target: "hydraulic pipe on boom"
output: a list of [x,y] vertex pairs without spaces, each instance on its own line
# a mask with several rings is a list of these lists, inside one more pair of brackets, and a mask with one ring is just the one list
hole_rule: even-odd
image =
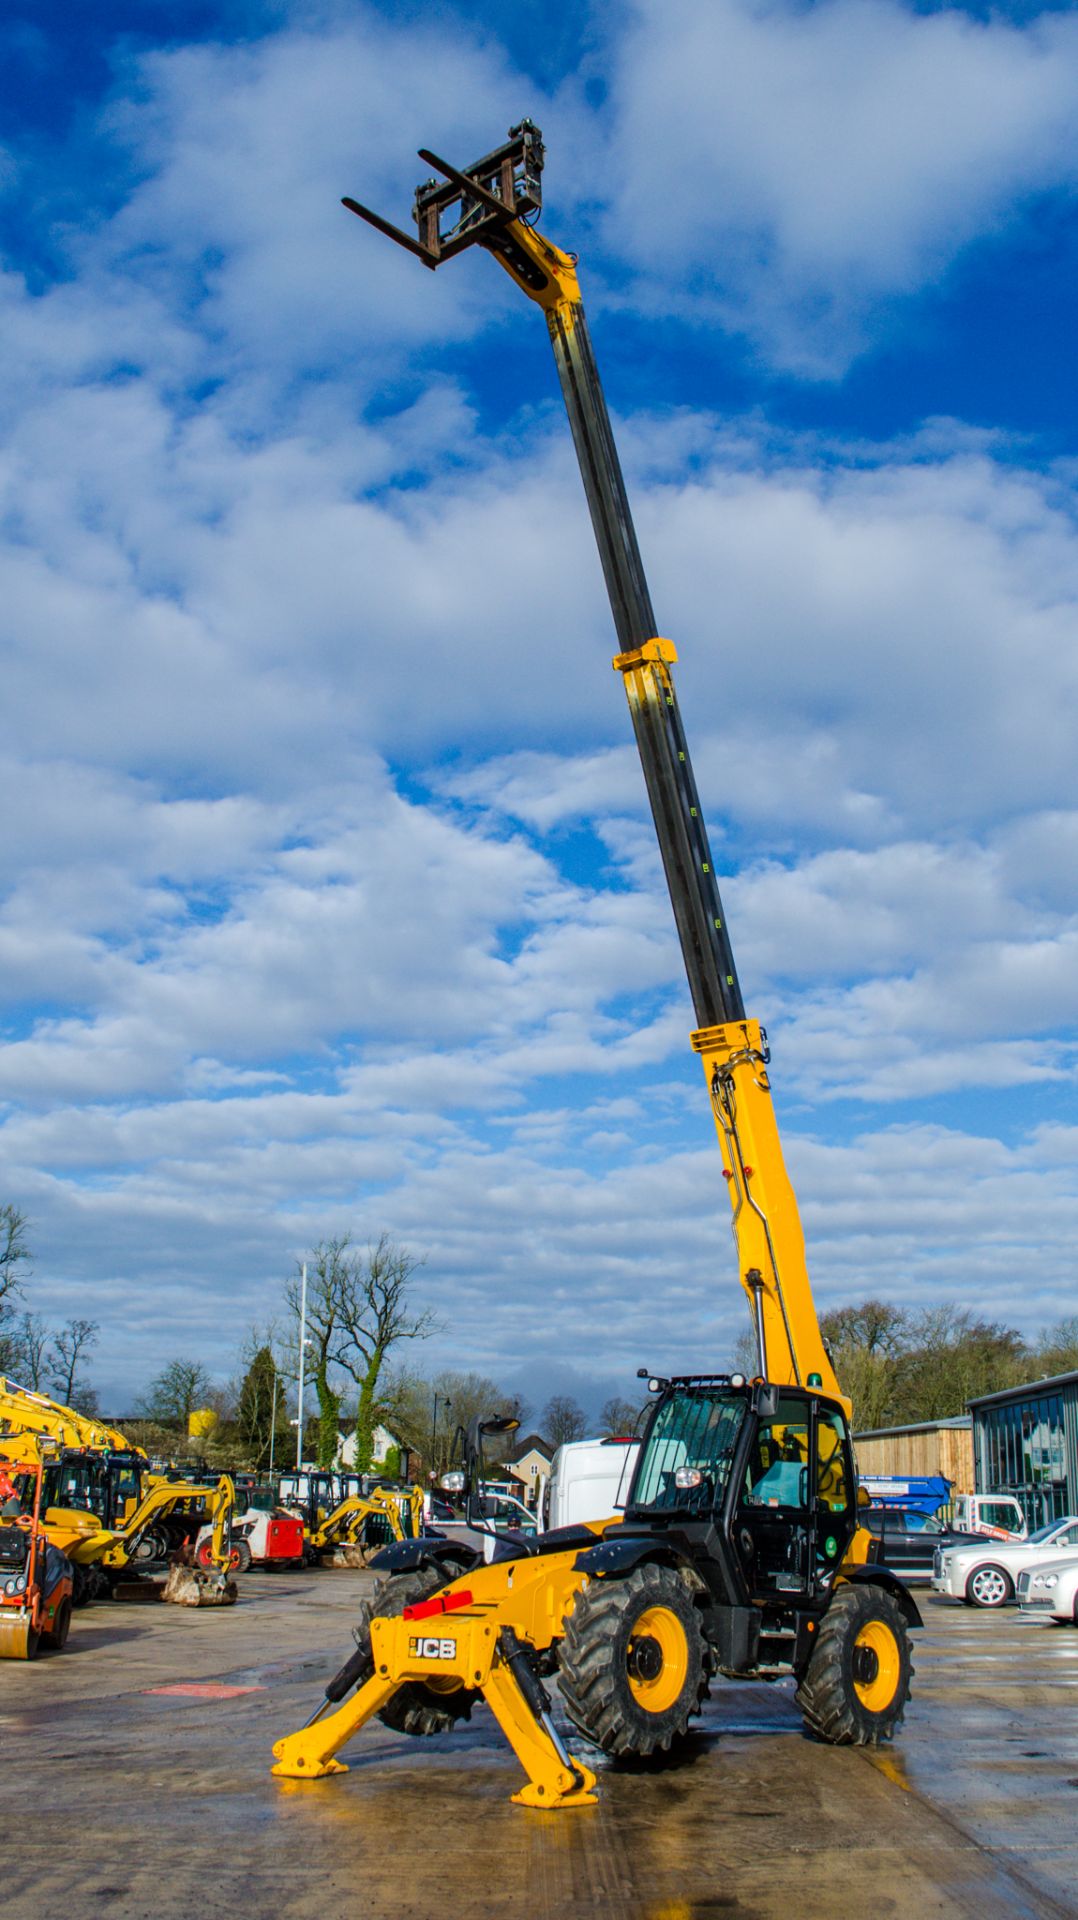
[[441,175],[418,188],[413,211],[419,237],[414,239],[350,197],[345,206],[419,257],[431,270],[473,243],[490,252],[523,292],[544,310],[621,650],[612,664],[623,677],[697,1022],[691,1042],[703,1061],[730,1193],[740,1277],[752,1307],[760,1373],[775,1383],[807,1386],[844,1401],[819,1331],[807,1269],[799,1211],[785,1166],[771,1096],[767,1034],[745,1009],[674,685],[675,647],[659,634],[576,274],[576,257],[551,244],[527,219],[541,209],[542,138],[527,119],[511,130],[507,143],[462,172],[425,149],[419,155]]

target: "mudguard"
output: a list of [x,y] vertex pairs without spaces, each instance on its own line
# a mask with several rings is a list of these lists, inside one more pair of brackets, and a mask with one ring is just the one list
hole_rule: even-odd
[[691,1559],[678,1551],[668,1542],[659,1541],[654,1536],[638,1535],[624,1538],[610,1538],[582,1552],[575,1562],[576,1570],[592,1577],[617,1577],[625,1574],[642,1562],[649,1561],[672,1566],[692,1566]]
[[408,1572],[425,1567],[439,1568],[445,1562],[467,1565],[477,1557],[462,1543],[433,1536],[424,1536],[417,1539],[394,1542],[380,1549],[368,1561],[369,1569],[388,1575]]
[[921,1614],[907,1588],[894,1572],[887,1568],[872,1562],[843,1569],[842,1578],[852,1584],[874,1585],[882,1588],[895,1600],[911,1628],[922,1628],[924,1624]]

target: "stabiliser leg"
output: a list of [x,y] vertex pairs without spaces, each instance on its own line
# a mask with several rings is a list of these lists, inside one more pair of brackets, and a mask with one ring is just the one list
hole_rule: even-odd
[[375,1618],[371,1624],[371,1656],[354,1656],[326,1691],[329,1705],[351,1678],[369,1675],[346,1702],[275,1744],[273,1774],[289,1779],[316,1779],[348,1769],[334,1756],[404,1683],[452,1679],[481,1691],[528,1777],[527,1784],[511,1797],[518,1803],[544,1811],[596,1804],[594,1773],[568,1753],[553,1724],[547,1694],[530,1666],[527,1650],[510,1627],[497,1628],[494,1609],[477,1608],[446,1615],[435,1634],[422,1633],[410,1618]]
[[549,1696],[528,1662],[527,1653],[511,1627],[502,1627],[498,1641],[499,1659],[492,1665],[483,1694],[529,1777],[528,1784],[511,1796],[515,1803],[541,1810],[597,1805],[596,1775],[568,1753],[551,1719]]

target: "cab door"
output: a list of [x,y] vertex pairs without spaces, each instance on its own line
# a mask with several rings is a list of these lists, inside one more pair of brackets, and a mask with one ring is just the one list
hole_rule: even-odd
[[858,1516],[852,1446],[846,1421],[840,1410],[817,1402],[814,1411],[814,1477],[815,1499],[813,1554],[815,1580],[818,1588],[829,1583],[857,1529]]
[[813,1572],[815,1529],[815,1477],[813,1471],[812,1409],[808,1396],[789,1390],[780,1392],[775,1415],[758,1419],[746,1459],[732,1533],[752,1598],[772,1600],[788,1596],[792,1602],[808,1594]]

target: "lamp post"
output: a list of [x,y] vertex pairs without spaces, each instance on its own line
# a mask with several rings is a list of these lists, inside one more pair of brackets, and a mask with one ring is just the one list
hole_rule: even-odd
[[307,1282],[307,1264],[304,1260],[301,1267],[301,1290],[299,1344],[297,1445],[296,1470],[300,1470],[302,1466],[303,1440],[303,1408],[304,1408],[306,1324]]
[[269,1457],[269,1472],[272,1477],[274,1467],[276,1412],[276,1407],[279,1378],[274,1360],[273,1369],[271,1410],[271,1427]]
[[[437,1468],[436,1457],[437,1427],[439,1397],[436,1391],[433,1398],[433,1413],[431,1451],[431,1462],[432,1472],[435,1477]],[[452,1403],[450,1399],[443,1396],[442,1401],[443,1410],[448,1413]]]

